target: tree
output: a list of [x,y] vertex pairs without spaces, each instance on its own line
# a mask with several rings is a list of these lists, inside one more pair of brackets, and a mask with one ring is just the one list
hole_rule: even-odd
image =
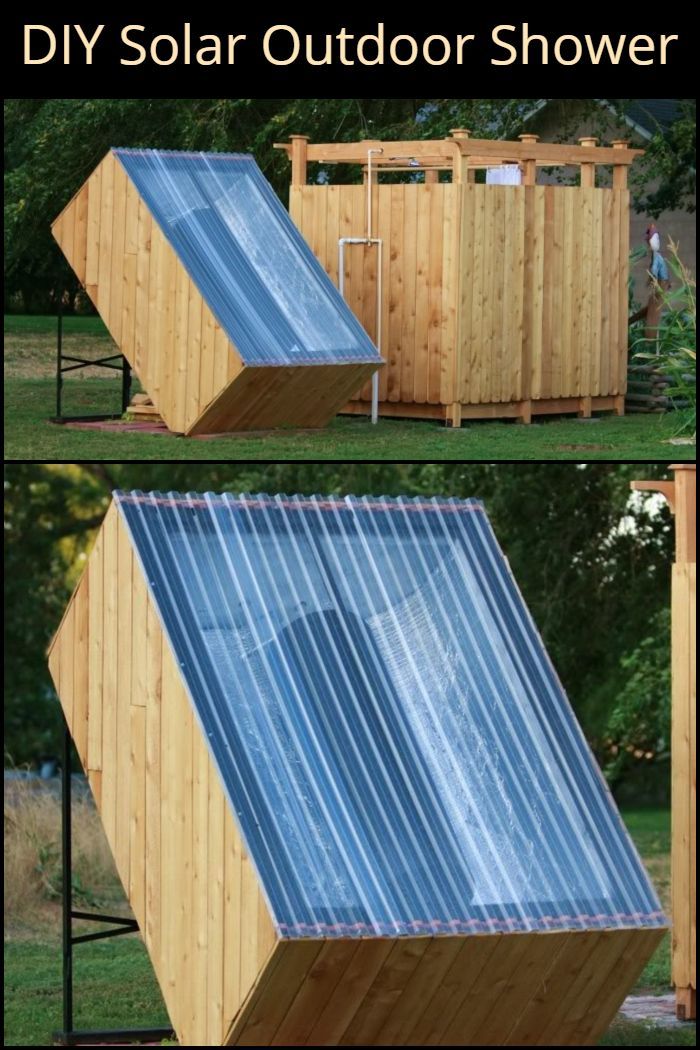
[[[25,311],[36,312],[53,308],[57,295],[67,291],[70,305],[78,292],[79,284],[50,235],[50,225],[111,146],[252,152],[281,197],[286,201],[290,169],[284,155],[274,149],[274,142],[287,139],[290,134],[304,132],[319,141],[373,137],[443,137],[451,127],[467,124],[482,135],[513,133],[530,100],[318,99],[34,99],[5,102],[5,248],[6,306],[18,300]],[[361,173],[339,165],[330,172],[331,180],[361,179]]]
[[[662,475],[660,466],[591,464],[221,464],[134,464],[69,466],[6,466],[6,558],[7,586],[6,651],[13,656],[7,661],[6,746],[16,761],[32,760],[56,740],[57,710],[45,668],[44,654],[114,487],[190,491],[338,493],[473,496],[483,497],[498,537],[584,728],[601,755],[605,755],[611,714],[620,695],[630,686],[631,666],[622,663],[651,634],[654,618],[667,608],[673,537],[667,509],[657,510],[655,501],[629,495],[630,478]],[[657,689],[649,703],[664,703]]]
[[693,213],[695,209],[696,181],[696,99],[679,99],[677,116],[668,127],[657,126],[651,140],[645,147],[645,155],[634,167],[631,185],[635,210],[657,218],[664,211],[678,209]]

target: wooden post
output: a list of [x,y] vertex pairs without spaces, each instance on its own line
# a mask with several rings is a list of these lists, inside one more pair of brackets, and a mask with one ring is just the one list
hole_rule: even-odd
[[425,170],[425,184],[435,184],[439,183],[439,171],[435,169]]
[[[613,168],[613,189],[627,189],[628,169],[628,164],[615,164]],[[622,150],[626,150],[629,146],[629,140],[613,140],[612,145],[613,149]]]
[[306,184],[307,178],[307,147],[309,140],[309,136],[303,135],[291,135],[290,138],[292,146],[291,151],[291,162],[292,166],[291,175],[291,186],[302,186]]
[[524,159],[522,163],[523,179],[523,185],[535,185],[537,172],[536,165],[535,146],[539,140],[539,136],[535,134],[520,134],[518,137],[523,145],[533,145],[533,154],[532,158]]
[[[455,161],[453,172],[453,181],[461,183],[474,183],[476,179],[476,171],[468,168],[468,158],[459,154]],[[459,128],[455,129],[451,129],[450,133],[453,139],[463,140],[469,138],[471,133],[469,129]]]
[[[582,162],[580,166],[581,172],[581,187],[586,188],[595,188],[596,166],[594,162]],[[592,136],[579,138],[579,144],[583,147],[596,147],[598,139]]]
[[675,464],[670,468],[676,473],[674,482],[641,481],[631,483],[635,490],[660,491],[667,499],[675,516],[676,551],[672,580],[672,723],[671,736],[672,780],[672,844],[671,873],[673,938],[672,943],[672,979],[675,986],[677,1016],[682,1020],[694,1020],[696,1016],[696,949],[695,791],[696,773],[695,740],[695,581],[696,467],[691,464]]

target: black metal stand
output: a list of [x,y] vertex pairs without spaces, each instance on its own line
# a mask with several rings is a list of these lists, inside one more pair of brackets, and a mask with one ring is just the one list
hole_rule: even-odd
[[[64,719],[61,778],[62,782],[62,950],[63,972],[63,1029],[53,1035],[53,1045],[71,1046],[115,1042],[140,1043],[157,1042],[175,1037],[170,1027],[131,1029],[75,1030],[73,1026],[73,945],[138,932],[138,923],[134,919],[77,911],[72,908],[71,766],[72,741],[68,726]],[[112,929],[74,936],[72,928],[73,919],[111,924]]]
[[[61,424],[72,422],[119,420],[127,410],[130,403],[132,375],[129,363],[123,355],[118,353],[94,360],[63,354],[63,297],[59,296],[57,319],[56,393],[56,415],[51,418],[51,422]],[[121,413],[65,416],[62,411],[63,375],[68,372],[81,369],[86,367],[100,367],[118,371],[122,373],[121,396]]]

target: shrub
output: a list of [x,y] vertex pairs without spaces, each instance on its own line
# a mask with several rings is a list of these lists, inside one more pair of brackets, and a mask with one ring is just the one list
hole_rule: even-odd
[[673,384],[668,390],[668,396],[691,406],[678,412],[681,423],[679,432],[695,433],[696,427],[696,282],[679,256],[677,243],[670,241],[668,262],[675,279],[673,287],[668,291],[657,290],[663,299],[664,307],[655,340],[647,339],[643,333],[633,337],[630,350],[637,358],[648,360],[673,379]]
[[[61,851],[61,797],[44,783],[36,780],[18,780],[5,783],[4,830],[4,901],[6,921],[12,924],[31,924],[47,902],[57,901],[60,897],[62,884]],[[116,902],[124,897],[99,817],[90,796],[73,798],[72,813],[73,894],[77,904],[92,905],[105,901]]]

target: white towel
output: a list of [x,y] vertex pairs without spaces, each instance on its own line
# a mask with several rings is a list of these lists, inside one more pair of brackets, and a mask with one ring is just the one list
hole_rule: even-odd
[[503,165],[498,167],[488,168],[486,172],[486,183],[492,185],[520,185],[522,181],[522,175],[518,165]]

